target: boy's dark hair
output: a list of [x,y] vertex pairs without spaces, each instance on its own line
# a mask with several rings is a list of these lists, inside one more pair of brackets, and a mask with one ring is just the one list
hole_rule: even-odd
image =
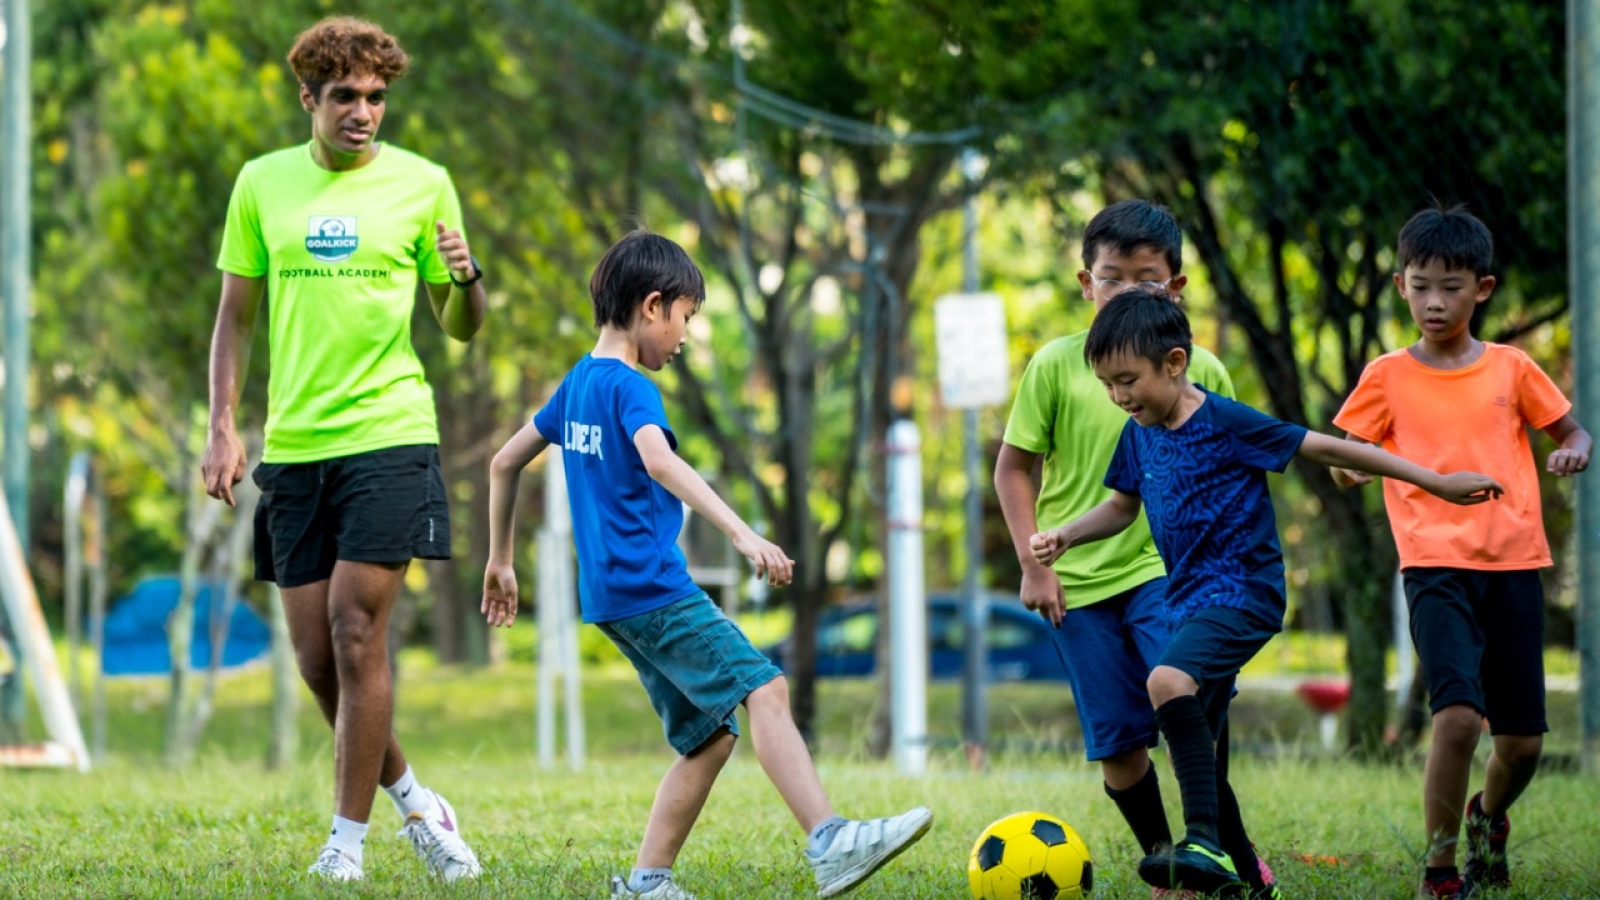
[[1192,332],[1186,314],[1166,291],[1150,291],[1134,288],[1122,291],[1096,314],[1086,339],[1084,354],[1086,361],[1092,365],[1119,353],[1132,353],[1160,366],[1172,348],[1182,348],[1186,355],[1192,356]]
[[1449,269],[1471,269],[1479,279],[1490,274],[1493,258],[1493,238],[1487,226],[1462,205],[1447,207],[1440,205],[1418,211],[1399,232],[1397,265],[1402,273],[1409,267],[1426,265],[1439,260]]
[[1117,202],[1103,209],[1090,220],[1082,241],[1083,268],[1092,269],[1101,248],[1107,246],[1119,254],[1128,255],[1146,247],[1154,248],[1163,254],[1174,277],[1182,270],[1182,232],[1168,208],[1144,200],[1132,199]]
[[333,16],[322,20],[299,34],[287,58],[297,79],[309,89],[314,100],[320,103],[323,86],[351,75],[371,74],[390,85],[408,69],[409,58],[395,39],[374,23],[350,16]]
[[637,310],[650,293],[659,291],[668,304],[684,297],[693,298],[697,311],[705,298],[704,276],[680,245],[661,235],[640,229],[626,234],[605,253],[592,274],[590,286],[595,328],[611,325],[622,329],[630,326]]

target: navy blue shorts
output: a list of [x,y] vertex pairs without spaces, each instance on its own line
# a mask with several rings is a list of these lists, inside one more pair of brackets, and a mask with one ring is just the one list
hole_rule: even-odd
[[1192,677],[1199,685],[1198,696],[1205,708],[1207,721],[1214,739],[1220,738],[1239,672],[1282,627],[1281,617],[1275,621],[1267,619],[1260,613],[1248,609],[1225,607],[1209,607],[1196,612],[1177,629],[1158,664],[1179,669]]
[[329,579],[338,560],[378,563],[404,563],[414,559],[450,559],[450,518],[436,445],[409,445],[307,463],[259,463],[252,476],[262,493],[255,515],[255,577],[289,589]]
[[781,672],[702,591],[660,609],[619,620],[596,624],[633,664],[663,727],[667,741],[681,756],[690,754],[723,728],[739,735],[736,710],[750,693],[781,676]]
[[1467,705],[1487,717],[1493,734],[1532,735],[1547,733],[1543,659],[1544,595],[1538,570],[1491,571],[1450,568],[1406,568],[1402,573],[1410,614],[1410,629],[1430,698],[1430,709],[1436,713],[1451,705]]
[[1165,613],[1166,577],[1160,577],[1091,605],[1066,610],[1061,625],[1052,631],[1067,671],[1084,740],[1087,760],[1097,761],[1155,745],[1157,733],[1147,685],[1150,672],[1161,657],[1172,635]]

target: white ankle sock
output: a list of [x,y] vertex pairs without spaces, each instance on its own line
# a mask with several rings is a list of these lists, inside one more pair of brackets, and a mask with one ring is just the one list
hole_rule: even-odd
[[419,784],[414,775],[412,768],[409,765],[401,777],[392,785],[384,788],[401,816],[405,817],[414,812],[426,812],[431,804],[431,793]]
[[333,819],[332,830],[326,845],[338,849],[360,865],[363,858],[363,843],[368,830],[368,824],[342,818],[336,815]]

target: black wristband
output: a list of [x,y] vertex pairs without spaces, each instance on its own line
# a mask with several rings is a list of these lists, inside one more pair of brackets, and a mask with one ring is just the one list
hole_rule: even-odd
[[483,272],[475,256],[468,256],[473,268],[473,273],[471,277],[464,281],[460,281],[455,278],[454,270],[450,270],[450,277],[451,283],[460,288],[467,288],[478,282],[483,276]]

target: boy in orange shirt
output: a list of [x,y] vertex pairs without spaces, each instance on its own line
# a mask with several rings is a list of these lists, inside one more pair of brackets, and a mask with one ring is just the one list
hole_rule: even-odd
[[[1592,438],[1570,414],[1571,404],[1548,376],[1519,349],[1476,340],[1469,329],[1473,311],[1493,293],[1492,238],[1484,223],[1459,207],[1421,210],[1399,232],[1396,286],[1422,333],[1417,343],[1370,362],[1334,422],[1354,440],[1370,442],[1429,469],[1482,471],[1506,487],[1498,502],[1457,507],[1399,480],[1384,481],[1385,504],[1398,549],[1415,643],[1431,700],[1433,736],[1425,770],[1424,815],[1430,841],[1426,872],[1417,894],[1423,898],[1466,898],[1487,888],[1510,886],[1505,850],[1509,829],[1508,810],[1537,771],[1546,724],[1542,651],[1543,595],[1538,569],[1553,564],[1543,528],[1538,476],[1526,428],[1541,429],[1560,445],[1547,459],[1548,470],[1561,477],[1583,471],[1589,463]],[[1467,848],[1464,870],[1456,869],[1456,850],[1473,760],[1485,717],[1494,737],[1483,789],[1466,803]],[[1335,468],[1333,477],[1343,485],[1369,483],[1368,475]]]

